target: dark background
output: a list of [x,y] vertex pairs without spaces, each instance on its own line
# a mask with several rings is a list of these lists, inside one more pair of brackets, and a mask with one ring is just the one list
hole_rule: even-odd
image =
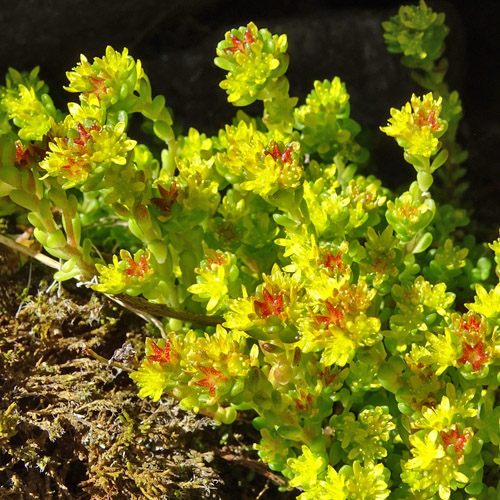
[[[303,100],[316,79],[330,79],[337,75],[344,81],[351,96],[351,116],[372,132],[373,143],[378,144],[373,157],[377,174],[393,188],[412,174],[402,159],[401,151],[377,129],[387,121],[390,107],[401,107],[413,92],[422,93],[399,63],[399,57],[386,53],[380,23],[396,13],[400,3],[395,1],[284,0],[280,2],[208,0],[129,0],[101,2],[76,0],[26,0],[12,1],[0,0],[0,73],[4,74],[9,66],[28,71],[38,64],[41,68],[40,75],[50,86],[52,97],[60,108],[65,109],[67,101],[75,98],[61,89],[67,83],[65,72],[75,66],[82,52],[88,57],[102,56],[108,43],[118,50],[126,46],[134,57],[141,60],[153,86],[153,92],[165,95],[168,105],[173,109],[175,121],[186,129],[191,125],[211,135],[232,118],[236,110],[226,102],[226,93],[217,86],[224,73],[213,65],[216,44],[228,29],[246,24],[251,20],[275,33],[287,33],[289,42],[291,94]],[[475,208],[475,216],[499,226],[500,168],[500,90],[498,80],[500,2],[493,0],[454,3],[442,0],[427,1],[435,10],[445,12],[451,32],[447,40],[447,51],[450,67],[447,79],[451,87],[460,91],[466,116],[460,131],[461,142],[469,149],[468,169],[471,187],[467,196]]]

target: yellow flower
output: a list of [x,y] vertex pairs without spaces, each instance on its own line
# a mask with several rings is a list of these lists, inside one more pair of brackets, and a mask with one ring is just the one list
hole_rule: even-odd
[[282,75],[286,70],[288,65],[287,46],[287,35],[273,35],[266,29],[259,30],[254,23],[250,23],[246,26],[226,33],[225,39],[218,44],[215,64],[228,72],[225,80],[221,82],[220,87],[226,90],[228,94],[228,101],[238,106],[248,105],[257,99],[259,91],[263,89],[269,81]]
[[304,169],[299,165],[300,157],[300,144],[296,141],[289,141],[288,138],[276,133],[270,137],[256,129],[255,125],[241,120],[237,126],[227,126],[222,138],[227,142],[227,152],[219,153],[217,159],[222,174],[231,182],[240,182],[241,189],[254,192],[262,196],[273,194],[280,188],[284,189],[297,188],[300,184]]
[[416,434],[409,437],[411,443],[413,447],[412,452],[413,458],[406,463],[406,467],[409,469],[417,469],[426,470],[430,468],[436,460],[444,457],[445,451],[441,443],[438,442],[438,432],[433,430],[427,433],[423,439],[418,435]]
[[239,274],[235,261],[235,257],[231,254],[227,252],[216,251],[211,249],[205,249],[206,260],[202,261],[200,268],[194,269],[197,275],[197,283],[192,285],[188,289],[189,292],[195,295],[194,300],[204,301],[208,300],[206,307],[208,314],[213,314],[226,304],[228,298],[230,282],[234,282]]
[[19,138],[27,140],[42,140],[43,136],[50,130],[50,115],[37,95],[34,88],[20,84],[18,87],[18,93],[12,90],[9,92],[4,92],[4,96],[0,95],[0,107],[6,110],[9,119],[14,119],[14,124],[20,127]]
[[392,107],[388,126],[380,128],[386,134],[395,138],[400,146],[404,148],[406,153],[410,155],[419,155],[428,158],[437,153],[441,146],[441,142],[437,139],[446,131],[447,126],[447,122],[439,117],[442,106],[442,97],[434,101],[432,93],[428,93],[422,98],[412,95],[411,102],[405,104],[405,105],[400,111]]
[[287,462],[288,467],[296,474],[290,481],[290,487],[306,486],[308,488],[312,486],[317,482],[319,474],[324,470],[326,463],[325,457],[319,456],[315,456],[307,446],[303,445],[302,448],[302,455],[297,458],[289,458]]
[[133,257],[127,250],[121,250],[120,253],[121,260],[119,260],[117,255],[113,255],[113,263],[107,266],[100,264],[95,264],[99,274],[99,283],[92,286],[93,289],[102,292],[117,294],[125,291],[127,293],[134,296],[144,292],[147,288],[148,282],[154,275],[154,271],[149,262],[150,258],[149,251],[138,250]]
[[464,304],[470,310],[483,315],[487,318],[496,320],[500,315],[500,284],[497,284],[495,288],[491,289],[488,293],[485,288],[478,284],[476,286],[476,295],[474,303]]
[[49,152],[40,164],[41,168],[47,171],[49,175],[59,177],[64,188],[69,188],[84,182],[95,169],[108,167],[112,164],[125,165],[129,151],[134,149],[136,141],[129,139],[125,132],[125,123],[119,121],[114,127],[107,125],[103,127],[97,122],[85,127],[80,123],[75,121],[72,117],[68,117],[64,122],[67,137],[55,137],[53,141],[49,143]]
[[148,360],[144,361],[139,370],[133,372],[130,376],[141,388],[138,394],[141,397],[150,397],[155,402],[159,400],[166,388],[170,378],[170,372],[164,369],[164,365]]
[[125,98],[139,88],[139,80],[145,77],[140,61],[135,61],[128,53],[128,49],[124,48],[121,54],[108,45],[105,55],[101,58],[95,58],[91,65],[85,56],[81,55],[80,63],[71,71],[66,73],[70,83],[64,90],[81,93],[81,100],[99,108],[102,104],[114,104],[119,100]]
[[413,458],[403,463],[403,473],[401,476],[404,482],[408,484],[412,493],[421,492],[425,491],[428,495],[433,495],[438,492],[440,500],[449,500],[451,491],[461,487],[469,481],[466,475],[459,471],[455,459],[447,455],[442,444],[442,435],[437,430],[433,430],[425,434],[423,430],[409,437],[410,441],[413,446],[412,452]]
[[411,424],[412,428],[431,429],[437,432],[449,427],[453,422],[455,417],[458,415],[462,418],[468,418],[475,417],[478,411],[470,401],[474,396],[474,389],[469,389],[461,394],[457,395],[454,387],[451,383],[446,386],[447,395],[442,397],[441,401],[435,408],[431,408],[424,406],[421,411],[422,417],[414,420]]

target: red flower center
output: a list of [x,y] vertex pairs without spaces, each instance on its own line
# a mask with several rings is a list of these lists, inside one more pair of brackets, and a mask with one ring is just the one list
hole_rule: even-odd
[[440,125],[436,116],[436,110],[432,110],[427,114],[422,111],[418,111],[417,115],[416,122],[419,128],[426,126],[430,126],[432,130],[437,130],[440,126]]
[[220,253],[222,252],[217,251],[214,256],[207,256],[207,261],[209,264],[208,268],[210,268],[213,266],[219,266],[224,264],[225,263],[225,259],[224,254]]
[[43,149],[30,143],[25,148],[21,141],[17,141],[15,145],[16,151],[16,158],[15,163],[19,166],[27,166],[31,164],[33,160],[39,161],[45,157],[46,151]]
[[488,353],[484,352],[484,346],[482,342],[479,342],[473,346],[464,342],[463,346],[462,357],[458,359],[458,362],[464,364],[470,362],[472,366],[474,371],[479,371],[482,365],[490,359]]
[[227,48],[226,50],[232,52],[233,54],[237,52],[245,52],[247,46],[255,42],[256,41],[251,31],[247,29],[245,32],[243,41],[234,35],[231,35],[231,40],[233,44],[232,46]]
[[481,328],[481,321],[477,319],[478,318],[474,316],[468,319],[464,320],[463,319],[462,328],[468,332],[475,333],[479,333]]
[[98,97],[99,101],[101,100],[101,95],[106,94],[108,93],[108,89],[106,85],[105,80],[104,78],[93,77],[89,77],[89,81],[94,88],[95,89],[87,93],[94,94]]
[[142,255],[138,263],[134,259],[130,257],[128,259],[128,267],[125,271],[125,275],[132,277],[137,277],[142,278],[149,270],[148,260],[146,255]]
[[260,309],[260,313],[262,317],[266,318],[271,315],[278,316],[283,313],[283,296],[280,291],[275,298],[272,294],[265,289],[263,291],[263,301],[255,301],[255,305]]
[[94,124],[88,131],[84,128],[82,124],[78,123],[78,130],[79,136],[78,138],[74,140],[74,143],[84,147],[86,147],[88,140],[92,138],[91,133],[94,130],[99,130],[98,126]]
[[221,371],[216,369],[212,367],[201,367],[200,369],[206,377],[196,382],[196,385],[203,387],[207,387],[211,395],[215,394],[216,388],[219,384],[226,382],[228,379]]
[[311,395],[301,392],[300,397],[295,399],[294,401],[297,409],[303,411],[308,410],[311,408],[313,400]]
[[334,382],[338,374],[337,372],[331,372],[329,368],[325,368],[325,369],[319,372],[318,374],[320,378],[326,386],[328,386]]
[[290,146],[286,147],[283,153],[281,151],[278,144],[275,141],[271,150],[269,147],[264,153],[272,156],[275,161],[281,160],[283,163],[287,163],[291,161],[291,153],[293,152],[293,148]]
[[418,212],[418,208],[414,207],[412,207],[409,203],[405,203],[405,204],[398,206],[398,210],[404,217],[409,218],[416,215]]
[[21,143],[16,143],[15,148],[16,146],[16,162],[19,166],[20,165],[27,163],[28,152],[28,148],[24,149]]
[[154,341],[151,345],[154,353],[148,357],[149,360],[154,361],[161,363],[171,363],[171,353],[170,355],[171,348],[170,343],[171,342],[167,341],[162,349]]
[[314,319],[319,325],[324,324],[327,328],[331,324],[339,326],[344,319],[343,311],[341,307],[335,306],[329,302],[326,302],[326,306],[328,311],[328,315],[320,316],[315,316]]
[[457,424],[454,429],[447,433],[441,431],[441,436],[443,443],[445,447],[452,445],[457,453],[462,453],[464,447],[468,440],[469,436],[467,433],[460,435]]
[[381,274],[386,272],[388,265],[387,261],[383,260],[379,258],[376,258],[373,267],[376,273],[377,273]]
[[159,198],[152,198],[151,200],[154,205],[164,213],[170,212],[172,206],[177,199],[179,192],[178,185],[174,182],[172,182],[168,190],[158,184],[158,189],[160,193],[161,197]]
[[343,269],[342,255],[340,251],[334,256],[330,251],[323,262],[324,267],[328,268],[333,271],[333,270],[337,270],[342,271]]
[[70,177],[79,175],[83,171],[88,169],[89,165],[82,156],[76,155],[75,158],[70,158],[68,164],[61,167],[67,172]]

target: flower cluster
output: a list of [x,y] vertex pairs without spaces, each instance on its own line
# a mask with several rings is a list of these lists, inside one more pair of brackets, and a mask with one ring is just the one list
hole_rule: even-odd
[[228,72],[227,78],[219,85],[228,92],[228,101],[238,106],[244,106],[250,104],[258,98],[258,94],[264,89],[271,79],[276,79],[285,73],[288,66],[288,56],[286,52],[288,44],[286,35],[273,35],[266,29],[258,30],[254,23],[250,23],[245,27],[233,30],[225,34],[225,39],[218,44],[215,64]]
[[135,148],[136,141],[127,138],[124,132],[125,126],[124,122],[119,122],[114,126],[101,124],[97,121],[86,127],[71,116],[65,121],[64,125],[67,131],[64,137],[54,137],[53,141],[49,143],[49,151],[39,166],[50,175],[57,176],[65,189],[84,183],[92,173],[101,174],[111,165],[122,166],[127,162],[127,153]]
[[121,101],[134,101],[129,98],[138,90],[144,75],[140,61],[134,60],[128,53],[126,47],[121,54],[108,45],[105,55],[101,58],[95,58],[92,65],[82,53],[80,63],[71,71],[66,73],[70,84],[65,88],[70,92],[79,93],[81,101],[93,106],[98,107],[102,106],[111,107]]
[[[448,122],[440,117],[442,105],[442,96],[435,100],[432,91],[421,98],[413,94],[410,102],[407,102],[401,110],[391,108],[391,117],[387,126],[380,129],[389,136],[393,136],[404,151],[405,160],[414,166],[418,174],[417,178],[420,189],[424,192],[428,191],[433,181],[432,173],[445,163],[448,157],[448,150],[444,149],[437,155],[443,144],[438,140],[446,131],[448,127]],[[429,158],[436,156],[431,163]]]
[[297,459],[289,459],[289,466],[295,475],[291,482],[294,486],[302,485],[305,491],[297,498],[301,500],[326,500],[334,498],[341,500],[359,500],[363,499],[378,500],[383,500],[391,494],[388,488],[388,472],[381,464],[363,467],[358,461],[354,461],[352,466],[345,466],[339,473],[331,465],[325,466],[326,460],[316,458],[307,447],[303,446],[301,456]]
[[216,251],[209,249],[205,249],[206,259],[201,262],[201,267],[196,269],[197,277],[197,283],[189,287],[188,291],[196,296],[202,302],[208,301],[206,308],[208,314],[214,314],[226,306],[228,298],[238,296],[240,291],[241,283],[238,279],[239,275],[239,270],[236,263],[236,256],[227,252]]
[[240,121],[237,126],[227,126],[222,138],[227,145],[227,150],[218,154],[217,159],[217,164],[219,171],[230,182],[238,182],[241,189],[245,191],[252,191],[264,197],[275,193],[279,188],[286,189],[291,189],[299,186],[303,171],[301,166],[300,143],[296,141],[285,142],[267,138],[266,134],[256,129],[253,123],[248,124],[244,121]]
[[438,138],[446,131],[446,123],[440,118],[440,114],[442,105],[442,99],[434,99],[432,93],[428,93],[421,99],[413,94],[410,103],[406,103],[400,111],[394,108],[391,109],[391,118],[388,126],[380,128],[386,134],[395,138],[400,146],[404,149],[407,155],[418,155],[428,158],[436,154],[441,146]]
[[[11,68],[7,76],[5,86],[0,86],[0,114],[8,120],[2,119],[3,127],[7,126],[9,131],[8,119],[11,119],[15,126],[19,128],[18,137],[24,141],[41,141],[51,126],[51,119],[58,119],[59,115],[50,97],[47,93],[48,89],[44,82],[38,78],[39,67],[28,73],[21,73]],[[8,132],[4,129],[3,133]]]
[[164,391],[172,392],[179,400],[182,408],[197,411],[202,409],[221,422],[229,422],[235,419],[236,413],[235,409],[227,405],[228,401],[240,401],[242,405],[249,397],[249,380],[247,376],[252,368],[259,363],[254,352],[246,353],[246,340],[242,332],[239,336],[231,335],[219,325],[215,331],[210,334],[191,330],[186,333],[177,334],[172,331],[166,340],[155,341],[148,339],[146,345],[146,359],[139,370],[131,375],[141,388],[139,396],[151,396],[156,402]]
[[403,62],[410,67],[417,64],[422,67],[430,65],[443,54],[443,42],[449,31],[448,27],[444,24],[445,18],[444,13],[437,13],[427,6],[424,0],[420,0],[419,6],[404,6],[400,7],[398,15],[383,23],[384,31],[384,38],[387,44],[388,51],[394,53],[401,53],[404,55]]
[[118,294],[124,292],[130,295],[147,294],[145,288],[152,289],[155,285],[153,278],[154,274],[154,270],[150,264],[150,256],[148,252],[144,252],[140,250],[132,257],[128,251],[122,250],[120,253],[121,261],[115,254],[113,257],[113,263],[108,266],[100,264],[95,264],[100,275],[100,283],[92,286],[95,290]]
[[317,152],[324,161],[332,160],[336,154],[341,154],[345,160],[363,163],[368,158],[368,152],[353,140],[362,129],[359,124],[349,117],[350,112],[349,97],[345,85],[337,76],[332,81],[314,82],[314,90],[306,97],[306,104],[295,109],[294,114],[297,126],[301,133],[301,141],[304,146],[304,152],[308,153]]
[[[159,330],[146,339],[144,356],[131,375],[142,397],[175,399],[182,409],[202,413],[228,425],[246,410],[260,436],[254,447],[261,460],[284,478],[285,487],[300,488],[299,500],[467,499],[484,500],[498,497],[500,342],[500,239],[487,248],[461,229],[468,224],[467,211],[450,204],[444,194],[463,173],[457,167],[464,158],[455,136],[462,107],[457,94],[446,89],[438,60],[446,30],[441,17],[421,2],[420,7],[405,7],[386,26],[389,50],[402,53],[428,92],[393,110],[383,133],[395,138],[417,175],[412,184],[394,192],[373,175],[357,173],[358,164],[367,161],[367,151],[361,144],[360,125],[350,117],[349,94],[339,77],[315,83],[304,104],[289,96],[287,39],[251,24],[229,31],[217,47],[216,64],[227,73],[222,85],[236,107],[262,100],[262,117],[252,117],[239,110],[234,121],[211,137],[193,128],[179,135],[161,95],[154,97],[142,66],[127,53],[107,47],[105,56],[89,62],[85,56],[69,75],[69,92],[79,93],[79,103],[69,103],[67,115],[54,109],[36,70],[27,75],[11,71],[5,87],[0,87],[0,196],[26,213],[36,239],[62,263],[55,279],[79,278],[101,293],[126,295]],[[140,113],[156,139],[151,148],[130,138],[127,127],[133,113]]]

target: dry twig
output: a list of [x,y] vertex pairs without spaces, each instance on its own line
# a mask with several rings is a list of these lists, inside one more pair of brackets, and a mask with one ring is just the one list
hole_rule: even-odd
[[[202,325],[215,326],[223,322],[223,318],[195,314],[185,311],[177,310],[169,307],[163,304],[154,304],[140,297],[133,297],[123,294],[116,295],[104,294],[107,297],[140,317],[153,324],[164,334],[163,326],[158,317],[167,317]],[[37,251],[20,244],[0,234],[0,243],[22,254],[37,260],[47,266],[59,270],[60,266],[59,262]]]

